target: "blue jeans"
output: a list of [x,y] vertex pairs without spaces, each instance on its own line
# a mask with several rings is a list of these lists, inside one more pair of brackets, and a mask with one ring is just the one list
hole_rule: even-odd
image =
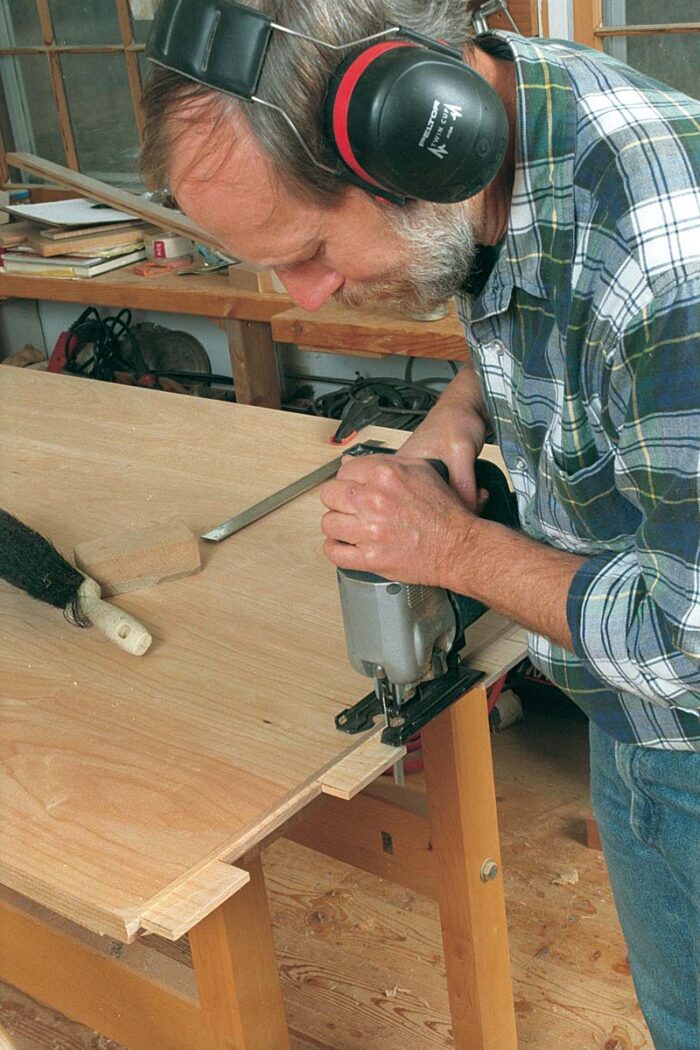
[[700,1045],[700,753],[647,748],[617,741],[590,722],[591,795],[622,929],[626,938],[634,983],[656,1050],[697,1050]]

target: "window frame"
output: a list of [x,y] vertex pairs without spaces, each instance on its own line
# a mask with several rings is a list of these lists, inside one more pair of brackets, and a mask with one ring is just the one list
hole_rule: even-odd
[[647,35],[653,35],[700,32],[700,22],[662,23],[650,25],[631,24],[626,26],[618,25],[603,25],[603,0],[574,0],[574,40],[602,51],[605,38]]
[[[26,55],[44,55],[48,64],[57,120],[63,146],[66,167],[79,172],[80,168],[70,109],[65,90],[61,66],[61,56],[68,54],[115,54],[124,56],[129,87],[129,93],[139,141],[143,142],[144,124],[140,103],[142,87],[141,71],[138,56],[145,51],[145,45],[137,43],[134,39],[132,18],[128,0],[114,0],[121,36],[121,43],[112,45],[63,45],[56,42],[55,30],[49,0],[34,0],[42,39],[42,45],[0,48],[0,57],[14,57]],[[6,189],[18,188],[29,189],[31,184],[11,182],[6,147],[0,131],[0,185]]]

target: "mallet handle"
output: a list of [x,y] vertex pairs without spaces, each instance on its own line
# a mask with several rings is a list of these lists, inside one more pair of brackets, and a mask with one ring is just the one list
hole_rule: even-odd
[[150,647],[153,637],[138,620],[114,605],[102,600],[100,587],[93,579],[85,578],[78,591],[81,613],[109,639],[122,649],[134,655],[143,655]]

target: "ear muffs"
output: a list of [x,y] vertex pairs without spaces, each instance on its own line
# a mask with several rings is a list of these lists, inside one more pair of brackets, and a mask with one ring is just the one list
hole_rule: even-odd
[[335,70],[326,93],[323,116],[325,130],[345,168],[370,191],[375,186],[398,195],[436,202],[453,203],[474,196],[494,178],[504,159],[508,138],[508,119],[501,99],[487,81],[458,58],[401,39],[372,44],[351,53]]

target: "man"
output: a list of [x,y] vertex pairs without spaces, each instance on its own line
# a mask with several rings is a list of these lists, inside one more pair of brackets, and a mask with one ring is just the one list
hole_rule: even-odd
[[[410,201],[402,209],[337,178],[318,114],[337,56],[306,40],[275,33],[256,94],[285,110],[297,131],[270,106],[244,103],[161,69],[146,94],[145,170],[156,180],[167,179],[182,208],[238,257],[274,268],[295,302],[312,311],[332,296],[353,305],[376,298],[425,311],[455,293],[472,357],[398,456],[353,459],[323,488],[325,551],[331,562],[409,582],[438,585],[479,599],[529,629],[531,660],[590,715],[592,794],[638,995],[658,1050],[698,1050],[700,952],[700,105],[600,54],[570,45],[495,34],[469,43],[464,0],[371,0],[361,5],[325,0],[281,0],[274,4],[274,22],[334,44],[349,43],[397,24],[462,48],[466,62],[498,92],[508,115],[509,139],[504,161],[492,181],[464,202],[449,205]],[[517,492],[522,533],[479,518],[473,464],[492,426]],[[422,460],[442,458],[451,470],[449,488]],[[272,13],[267,0],[249,5]]]

